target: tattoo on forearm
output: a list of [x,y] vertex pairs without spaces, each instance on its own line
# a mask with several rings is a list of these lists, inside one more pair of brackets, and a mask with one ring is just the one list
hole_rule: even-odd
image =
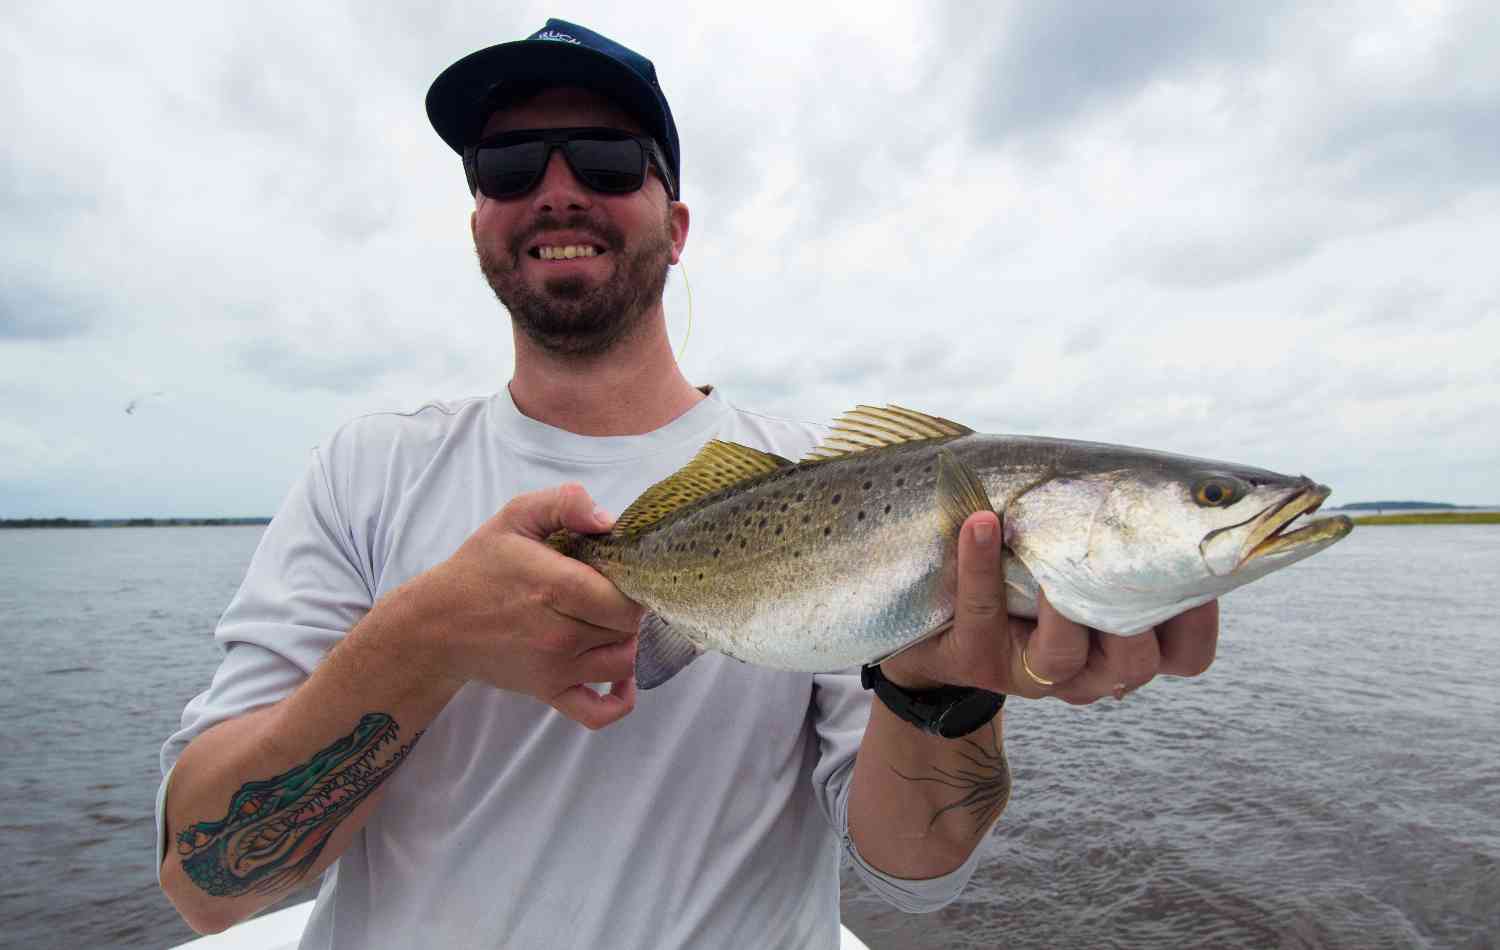
[[897,776],[910,781],[935,783],[959,791],[958,797],[934,811],[928,826],[929,831],[945,813],[955,809],[965,809],[974,819],[974,837],[983,834],[1005,809],[1011,793],[1012,780],[995,721],[988,723],[988,741],[984,745],[968,736],[960,740],[969,747],[958,754],[970,764],[957,768],[932,768],[933,775],[909,776],[892,767]]
[[219,821],[194,823],[177,835],[177,850],[188,878],[212,896],[236,896],[250,892],[265,894],[292,887],[309,871],[338,825],[393,772],[423,734],[418,732],[409,743],[393,749],[399,730],[394,718],[382,712],[365,714],[352,733],[323,749],[307,762],[272,778],[246,783],[233,795],[227,816]]

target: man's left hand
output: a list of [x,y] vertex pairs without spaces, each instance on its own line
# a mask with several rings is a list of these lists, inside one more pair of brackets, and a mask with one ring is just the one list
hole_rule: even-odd
[[1028,698],[1055,696],[1072,704],[1086,704],[1111,695],[1119,697],[1147,683],[1159,673],[1194,677],[1207,669],[1215,656],[1218,633],[1218,606],[1215,600],[1187,611],[1143,633],[1127,637],[1100,632],[1071,621],[1059,613],[1041,596],[1036,621],[1008,616],[1001,558],[1001,534],[997,515],[985,511],[969,517],[960,532],[954,624],[949,630],[880,664],[883,674],[896,684],[913,689],[960,684]]

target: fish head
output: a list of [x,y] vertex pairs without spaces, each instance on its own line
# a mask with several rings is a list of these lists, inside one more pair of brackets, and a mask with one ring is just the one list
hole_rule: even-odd
[[1160,453],[1141,453],[1134,459],[1109,458],[1110,467],[1054,477],[1018,495],[1007,512],[1007,542],[1045,589],[1050,602],[1071,619],[1111,632],[1131,634],[1325,548],[1348,534],[1353,524],[1343,517],[1293,524],[1318,509],[1331,490],[1305,477]]

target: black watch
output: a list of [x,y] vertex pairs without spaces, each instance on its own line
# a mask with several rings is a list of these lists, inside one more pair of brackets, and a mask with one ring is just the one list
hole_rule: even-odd
[[923,690],[907,690],[889,681],[877,665],[866,665],[861,668],[861,685],[869,689],[896,715],[929,734],[951,739],[968,735],[993,719],[1005,702],[1006,695],[976,688],[949,686]]

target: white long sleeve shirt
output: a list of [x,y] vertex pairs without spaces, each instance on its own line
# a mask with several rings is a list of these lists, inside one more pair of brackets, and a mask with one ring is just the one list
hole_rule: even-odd
[[[874,871],[858,856],[848,835],[846,809],[853,759],[867,720],[869,699],[852,674],[798,674],[750,667],[710,652],[660,688],[641,693],[631,716],[592,733],[531,698],[472,681],[453,698],[386,783],[386,797],[323,881],[302,948],[516,947],[521,948],[837,948],[839,940],[839,864],[841,848],[876,890],[903,910],[932,910],[955,897],[971,875],[977,858],[942,879],[903,882]],[[450,556],[477,527],[517,494],[578,480],[602,506],[619,513],[645,488],[681,467],[711,438],[735,441],[797,459],[821,437],[820,427],[757,415],[733,407],[715,392],[662,429],[632,437],[585,437],[523,417],[504,390],[492,397],[358,418],[320,447],[266,532],[214,636],[226,652],[209,688],[191,701],[162,752],[163,780],[157,803],[158,856],[171,767],[191,740],[212,725],[281,699],[296,689],[377,598]]]

